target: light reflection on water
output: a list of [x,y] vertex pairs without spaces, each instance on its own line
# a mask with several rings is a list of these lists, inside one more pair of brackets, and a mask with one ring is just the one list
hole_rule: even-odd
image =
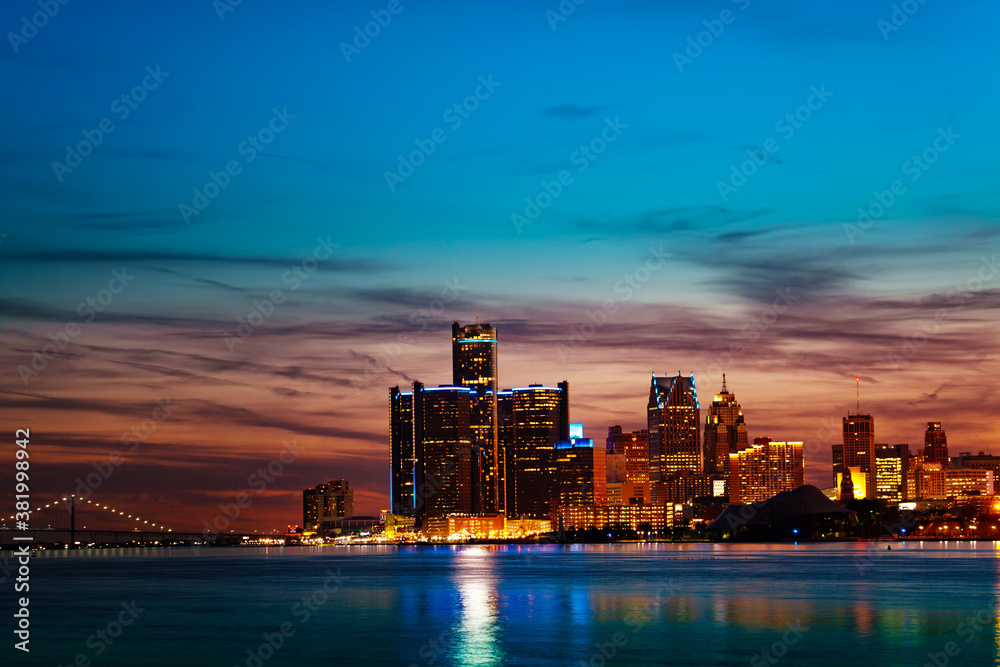
[[[778,544],[762,545],[668,544],[212,549],[44,553],[32,563],[32,609],[37,618],[38,659],[64,665],[86,649],[85,639],[125,601],[135,599],[149,610],[93,664],[174,665],[177,640],[193,648],[185,665],[246,665],[247,651],[286,620],[295,624],[295,634],[265,665],[568,665],[719,664],[745,664],[780,641],[791,626],[803,628],[802,639],[784,648],[787,664],[924,664],[953,641],[960,651],[950,665],[1000,665],[1000,635],[992,609],[1000,590],[997,543],[913,542],[886,550],[884,544]],[[340,570],[344,584],[303,624],[291,612],[294,604],[317,589],[328,569]],[[960,623],[982,611],[989,618],[977,631],[962,633]]]

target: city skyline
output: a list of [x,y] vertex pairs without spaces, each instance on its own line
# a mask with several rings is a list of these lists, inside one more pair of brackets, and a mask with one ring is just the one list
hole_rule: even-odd
[[[179,3],[169,8],[66,5],[31,37],[19,36],[38,3],[0,6],[8,54],[5,81],[25,102],[4,108],[9,141],[0,164],[0,277],[7,289],[0,304],[0,418],[35,431],[39,499],[71,494],[100,465],[113,470],[90,493],[113,506],[156,507],[156,522],[198,527],[249,487],[248,479],[295,441],[296,456],[243,513],[236,525],[268,530],[298,516],[301,490],[332,479],[350,478],[359,514],[387,508],[385,387],[417,379],[446,383],[450,322],[492,321],[505,328],[499,370],[514,386],[570,380],[574,413],[592,436],[617,423],[628,433],[648,426],[634,406],[648,398],[649,375],[695,374],[704,402],[726,380],[743,407],[750,437],[825,443],[806,457],[806,482],[829,485],[830,450],[854,404],[853,378],[861,377],[863,404],[888,442],[920,446],[927,420],[943,422],[952,451],[999,451],[1000,430],[987,409],[999,398],[995,314],[1000,301],[994,114],[1000,94],[993,84],[995,4],[924,5],[897,30],[881,29],[892,8],[856,1],[829,8],[763,3],[585,4],[555,21],[533,2],[458,6],[410,3],[361,48],[352,43],[379,7],[303,5],[300,13],[243,3],[219,14],[210,3]],[[724,6],[736,17],[717,36],[710,32]],[[259,50],[259,35],[268,34],[275,48]],[[461,28],[491,24],[483,34]]]

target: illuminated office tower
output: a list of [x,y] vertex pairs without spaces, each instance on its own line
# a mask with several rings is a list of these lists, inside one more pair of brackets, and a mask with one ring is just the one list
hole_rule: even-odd
[[892,445],[884,444],[876,444],[876,472],[877,484],[875,498],[883,500],[887,500],[891,502],[900,502],[915,499],[909,497],[907,490],[907,481],[909,474],[909,447],[905,444]]
[[513,496],[513,457],[514,451],[513,442],[513,390],[508,389],[497,392],[498,423],[498,459],[500,464],[498,468],[498,510],[506,513]]
[[455,321],[452,328],[452,339],[453,385],[473,389],[471,422],[472,436],[471,462],[473,487],[472,508],[473,513],[487,513],[502,511],[503,507],[499,495],[502,461],[500,457],[497,424],[498,367],[497,362],[497,329],[486,323],[469,324],[461,326]]
[[[554,387],[535,384],[510,390],[510,412],[509,441],[505,446],[509,463],[506,475],[506,511],[509,518],[547,519],[558,500],[557,473],[555,451],[556,443],[569,440],[568,382],[563,381]],[[506,403],[505,392],[501,392],[502,400]]]
[[398,386],[390,388],[390,513],[398,515],[414,517],[414,503],[415,465],[416,459],[413,435],[413,392],[402,392]]
[[672,472],[683,470],[702,471],[699,427],[700,423],[700,411],[693,377],[683,377],[679,374],[672,377],[652,377],[647,411],[648,425],[649,475],[651,481],[659,481]]
[[867,493],[871,493],[870,489],[877,489],[876,477],[877,473],[877,467],[875,463],[875,447],[874,420],[871,415],[863,414],[855,414],[843,418],[843,442],[842,446],[843,458],[841,469],[833,471],[843,473],[845,469],[857,467],[865,476]]
[[754,438],[753,444],[743,450],[729,454],[730,498],[731,503],[750,503],[762,501],[784,491],[791,491],[804,484],[803,442],[773,442],[769,437]]
[[454,513],[469,514],[472,510],[471,456],[471,414],[473,390],[465,387],[448,386],[426,387],[420,382],[414,382],[412,395],[413,407],[413,432],[415,455],[414,507],[417,526],[423,527],[427,519],[444,517]]
[[927,463],[940,463],[944,469],[949,468],[949,460],[946,435],[939,422],[928,422],[925,434],[925,444],[923,452],[923,460]]
[[706,418],[703,443],[704,471],[708,473],[728,473],[729,454],[744,449],[748,446],[747,430],[741,408],[734,395],[727,390],[725,375],[723,375],[722,391],[715,395]]
[[[602,447],[595,447],[592,439],[583,437],[582,424],[571,424],[569,441],[559,441],[555,447],[558,506],[593,505],[603,505],[607,503],[606,469],[606,450]],[[573,427],[580,427],[575,433]]]

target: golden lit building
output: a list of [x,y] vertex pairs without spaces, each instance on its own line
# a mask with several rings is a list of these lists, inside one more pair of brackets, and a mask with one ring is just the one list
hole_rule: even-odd
[[876,446],[876,498],[893,502],[901,502],[911,499],[907,492],[910,454],[908,445],[904,444],[894,445],[881,444]]
[[510,440],[503,445],[506,455],[506,515],[511,518],[549,519],[553,508],[558,505],[558,481],[555,451],[556,443],[569,440],[568,382],[563,381],[555,387],[534,384],[500,392],[501,408],[501,433]]
[[741,451],[749,446],[747,430],[741,408],[734,395],[727,390],[725,374],[723,374],[723,382],[721,392],[715,395],[707,415],[704,429],[703,448],[704,473],[728,473],[729,453]]
[[442,517],[428,519],[423,531],[426,536],[434,538],[485,539],[499,539],[505,537],[506,523],[506,517],[502,514],[489,514],[480,516],[460,515],[450,515]]
[[865,489],[876,489],[875,439],[874,430],[874,420],[871,415],[863,414],[855,414],[843,418],[842,430],[843,434],[842,455],[843,459],[841,468],[836,468],[836,459],[834,472],[842,472],[842,467],[856,467],[868,477],[865,483]]
[[[857,467],[853,467],[848,469],[850,473],[850,479],[853,485],[853,498],[858,500],[867,498],[867,488],[868,474],[862,471]],[[836,495],[836,499],[842,502],[841,492],[843,475],[842,471],[835,474]]]
[[773,442],[768,438],[754,438],[754,444],[742,451],[729,454],[730,494],[730,503],[751,503],[765,500],[783,491],[790,491],[804,484],[803,442]]
[[605,526],[623,526],[636,531],[640,524],[649,523],[655,532],[672,526],[678,509],[674,504],[668,505],[647,505],[567,506],[558,508],[558,516],[561,520],[564,529],[574,528],[578,530],[584,530],[590,527],[601,528]]

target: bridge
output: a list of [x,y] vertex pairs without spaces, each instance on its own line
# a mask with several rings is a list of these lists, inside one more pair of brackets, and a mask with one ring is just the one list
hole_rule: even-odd
[[213,541],[212,537],[201,533],[175,532],[164,525],[92,500],[70,495],[31,510],[28,522],[15,521],[17,514],[0,519],[0,545],[25,544],[25,540],[17,540],[18,536],[33,536],[32,544],[63,544],[75,547],[123,545],[128,546],[188,544],[195,542]]

